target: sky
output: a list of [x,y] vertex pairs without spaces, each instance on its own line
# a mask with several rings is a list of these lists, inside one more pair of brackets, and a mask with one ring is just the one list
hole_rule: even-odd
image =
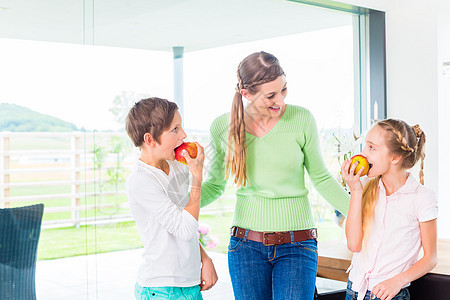
[[[118,48],[6,39],[0,39],[0,103],[11,103],[25,106],[36,111],[53,116],[90,130],[119,130],[123,125],[115,121],[110,109],[116,96],[125,94],[132,103],[145,96],[156,96],[173,100],[173,64],[171,52],[166,52]],[[276,55],[285,71],[288,84],[287,103],[303,106],[311,110],[316,118],[319,127],[328,128],[344,127],[352,128],[354,123],[353,54],[353,34],[351,25],[294,35],[185,53],[184,58],[184,128],[207,131],[214,118],[230,110],[236,79],[236,68],[240,61],[250,53],[262,50]]]

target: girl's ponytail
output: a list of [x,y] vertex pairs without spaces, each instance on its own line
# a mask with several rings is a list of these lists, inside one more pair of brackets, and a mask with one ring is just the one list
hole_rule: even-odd
[[424,132],[419,128],[421,127],[417,124],[413,126],[413,128],[414,132],[417,139],[417,144],[415,150],[416,155],[415,156],[415,164],[420,159],[421,161],[419,175],[420,182],[423,186],[424,182],[424,171],[423,173],[425,155],[424,150],[424,145],[426,141],[426,137]]
[[375,206],[378,199],[378,186],[381,176],[377,176],[377,177],[370,180],[365,186],[363,191],[362,202],[362,215],[363,237],[363,246],[366,242],[370,231],[370,226],[372,222]]

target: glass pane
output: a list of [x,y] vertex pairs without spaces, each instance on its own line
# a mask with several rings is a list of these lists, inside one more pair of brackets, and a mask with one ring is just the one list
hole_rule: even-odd
[[[186,86],[185,91],[185,127],[197,131],[203,131],[204,135],[209,135],[206,130],[216,117],[231,110],[231,103],[236,83],[236,68],[240,61],[250,53],[262,50],[272,53],[278,58],[285,72],[288,85],[288,93],[286,103],[305,107],[312,112],[318,125],[323,155],[325,162],[333,176],[339,179],[340,163],[342,158],[337,157],[337,138],[343,143],[352,143],[355,124],[359,124],[359,119],[355,119],[355,107],[354,90],[353,63],[353,31],[351,15],[347,17],[350,25],[282,37],[188,53],[185,57]],[[310,198],[320,234],[319,238],[324,241],[336,238],[344,239],[343,231],[336,224],[334,211],[328,203],[322,199],[309,182]],[[229,225],[224,227],[222,219],[217,226],[212,226],[221,238],[218,250],[226,252],[228,228],[232,221],[234,202],[233,194],[234,190],[231,183],[225,197],[204,208],[202,217],[206,220],[215,220],[213,216],[206,215],[207,210],[217,211],[223,209]]]
[[[2,133],[1,138],[3,155],[2,164],[2,204],[13,206],[44,201],[46,208],[38,251],[37,290],[39,299],[52,299],[62,295],[75,298],[106,297],[113,299],[128,299],[133,297],[133,288],[142,244],[131,215],[124,189],[124,179],[132,167],[138,153],[124,133],[124,116],[135,102],[145,97],[156,96],[173,100],[173,59],[171,49],[175,46],[185,46],[184,65],[184,126],[188,134],[187,140],[196,140],[207,146],[209,126],[215,117],[230,110],[236,79],[236,68],[240,60],[252,52],[262,50],[276,54],[287,75],[289,91],[286,103],[308,108],[316,118],[320,131],[322,148],[327,166],[336,178],[339,170],[335,137],[351,136],[356,120],[353,69],[353,36],[352,15],[289,2],[263,1],[230,2],[178,1],[119,1],[113,5],[107,1],[77,1],[59,3],[50,0],[44,5],[31,4],[0,8],[1,83],[0,101],[25,107],[48,116],[34,115],[30,118],[24,109],[18,115],[9,115],[14,122],[0,131],[24,131],[28,133]],[[226,252],[235,199],[234,188],[230,183],[223,197],[201,211],[200,221],[210,232],[211,243],[207,246],[221,255]],[[344,234],[333,219],[334,210],[308,185],[316,219],[323,241]],[[204,299],[216,299],[213,290]],[[52,131],[42,134],[32,134],[28,131]],[[41,119],[47,120],[47,127],[41,127]]]
[[[55,1],[23,2],[9,2],[0,8],[0,47],[2,51],[0,77],[2,88],[0,92],[0,110],[2,166],[0,172],[3,181],[1,205],[13,207],[42,203],[45,207],[37,252],[36,281],[37,299],[50,299],[50,295],[61,298],[65,295],[70,295],[70,289],[64,287],[77,282],[79,292],[86,295],[87,261],[81,258],[77,264],[68,264],[60,258],[77,255],[82,258],[89,251],[87,242],[89,233],[84,225],[84,216],[91,210],[87,202],[88,186],[92,184],[86,176],[87,172],[85,163],[89,156],[86,150],[86,126],[82,111],[88,106],[80,100],[85,98],[83,76],[86,72],[83,49],[79,44],[83,43],[83,0],[61,2]],[[60,276],[64,273],[78,276],[81,281],[69,276]],[[22,276],[32,281],[32,276]],[[49,262],[57,262],[50,268]]]

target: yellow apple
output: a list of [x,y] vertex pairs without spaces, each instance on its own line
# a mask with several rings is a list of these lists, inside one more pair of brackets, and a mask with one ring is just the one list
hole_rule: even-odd
[[356,162],[358,162],[358,164],[356,168],[355,169],[354,174],[356,175],[363,166],[364,168],[364,169],[361,175],[361,176],[365,176],[368,173],[369,169],[369,165],[368,161],[364,155],[358,154],[359,155],[355,155],[351,158],[352,162],[351,165],[352,165]]

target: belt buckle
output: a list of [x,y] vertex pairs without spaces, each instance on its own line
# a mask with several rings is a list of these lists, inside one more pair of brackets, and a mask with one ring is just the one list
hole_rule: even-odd
[[237,228],[234,226],[230,228],[230,235],[234,237],[235,237],[235,232],[236,234]]
[[[271,246],[281,244],[281,233],[279,232],[263,232],[262,235],[263,239],[262,241],[263,245],[267,246]],[[265,236],[270,235],[274,235],[274,234],[278,236],[278,243],[274,243],[270,244],[268,242],[268,238]]]

